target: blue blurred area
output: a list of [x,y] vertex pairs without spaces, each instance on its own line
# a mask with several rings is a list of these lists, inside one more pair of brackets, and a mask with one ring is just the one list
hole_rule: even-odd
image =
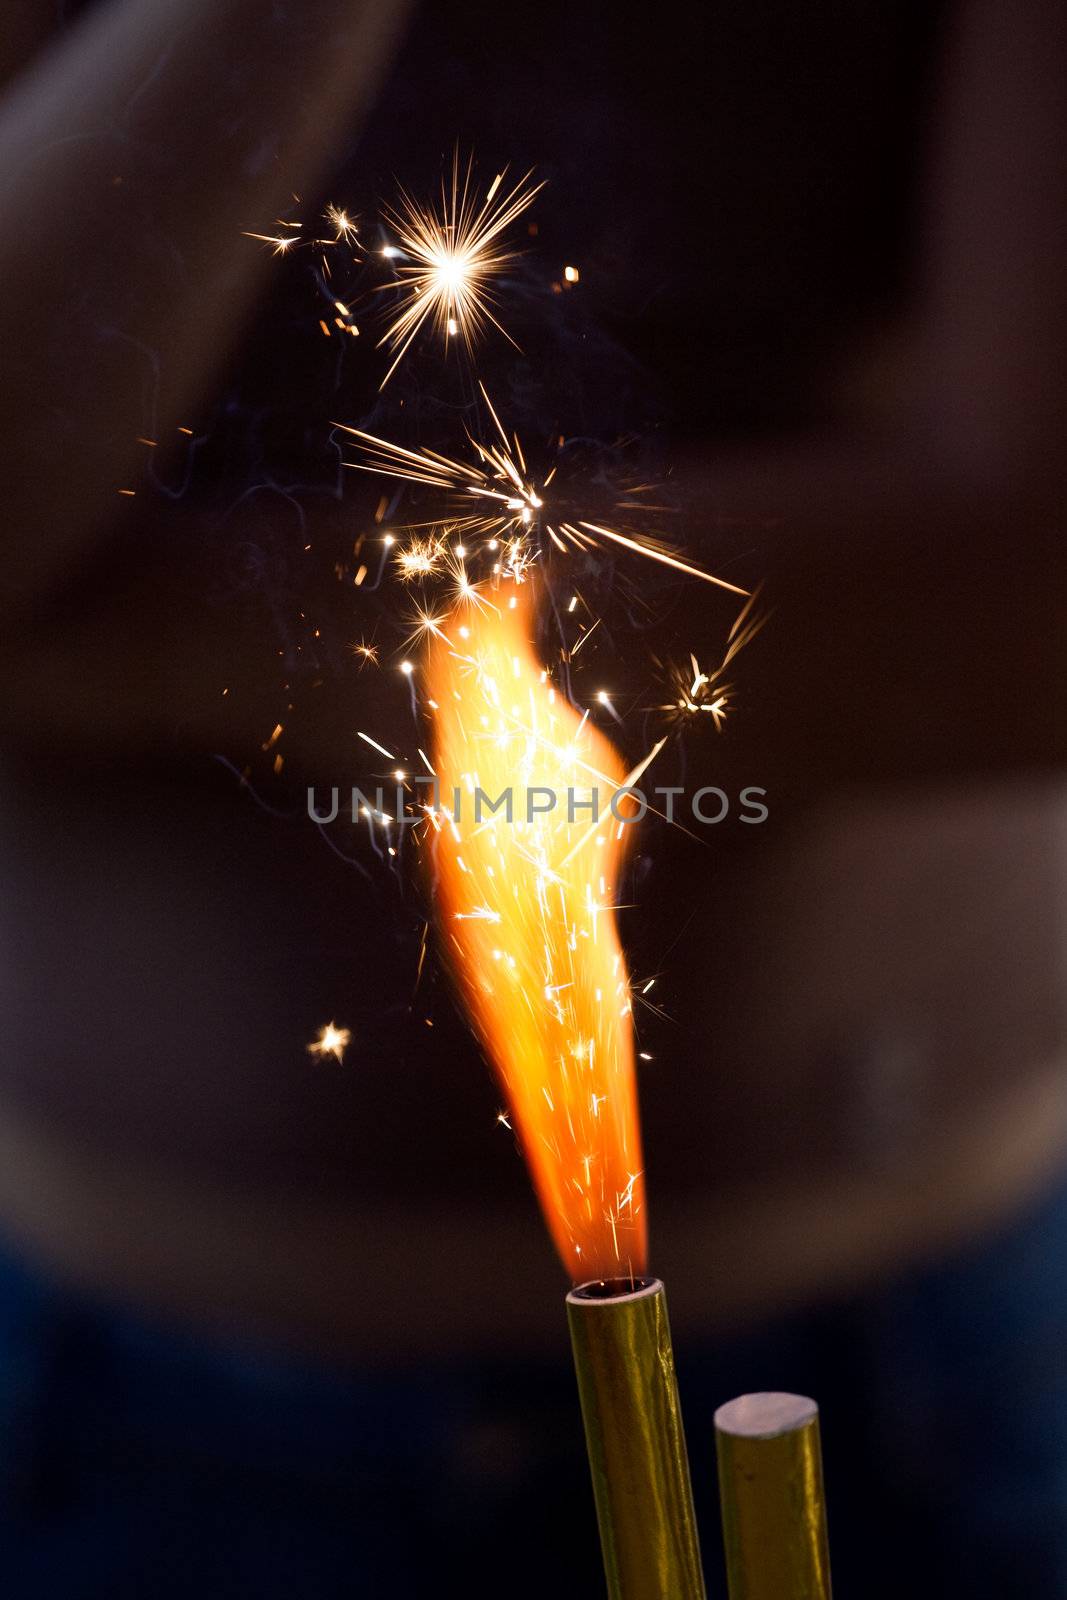
[[[405,1371],[344,1372],[288,1356],[204,1341],[62,1292],[8,1255],[0,1271],[0,1589],[4,1597],[289,1596],[600,1593],[596,1533],[561,1307],[559,1363],[432,1364]],[[1056,1597],[1067,1587],[1067,1183],[1030,1214],[982,1245],[837,1306],[774,1322],[727,1341],[679,1340],[678,1357],[711,1596],[723,1592],[713,1476],[712,1410],[733,1393],[775,1386],[814,1394],[821,1406],[836,1591],[845,1596]]]

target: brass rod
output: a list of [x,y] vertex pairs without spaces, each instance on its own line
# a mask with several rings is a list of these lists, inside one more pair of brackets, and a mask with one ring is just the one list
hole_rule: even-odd
[[743,1396],[720,1407],[715,1413],[720,1497],[730,1600],[830,1600],[831,1586],[817,1405],[806,1397],[768,1392]]
[[704,1600],[705,1591],[664,1290],[658,1279],[583,1284],[567,1295],[567,1310],[593,1483],[609,1600]]

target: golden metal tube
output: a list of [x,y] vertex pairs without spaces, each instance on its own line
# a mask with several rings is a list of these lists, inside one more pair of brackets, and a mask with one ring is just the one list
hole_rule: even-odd
[[715,1414],[720,1496],[730,1600],[830,1600],[831,1586],[817,1404],[804,1397],[770,1392],[743,1396],[720,1407]]
[[586,1283],[567,1295],[567,1310],[591,1470],[609,1600],[704,1600],[705,1592],[664,1289],[657,1279]]

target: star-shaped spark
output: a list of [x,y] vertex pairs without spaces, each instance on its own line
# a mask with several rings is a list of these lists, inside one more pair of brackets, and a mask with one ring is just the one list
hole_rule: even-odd
[[379,647],[362,640],[350,646],[352,653],[359,658],[360,666],[368,664],[379,665]]
[[399,290],[400,308],[379,342],[393,353],[393,360],[381,384],[383,388],[427,321],[442,338],[460,337],[469,349],[490,323],[511,340],[495,314],[492,282],[516,257],[503,240],[504,231],[531,203],[543,185],[531,185],[529,172],[503,194],[505,172],[497,174],[480,204],[472,191],[472,162],[461,176],[458,151],[453,159],[450,185],[442,178],[440,201],[422,207],[403,189],[396,205],[385,212],[398,243],[385,246],[383,255],[398,261],[395,286]]
[[343,1060],[344,1051],[351,1041],[350,1030],[338,1027],[332,1020],[322,1028],[318,1037],[307,1045],[307,1053],[320,1057],[332,1054],[339,1063]]

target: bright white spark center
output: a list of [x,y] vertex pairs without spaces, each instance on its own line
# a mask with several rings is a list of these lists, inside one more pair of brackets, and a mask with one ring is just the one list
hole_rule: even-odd
[[318,1037],[307,1046],[307,1053],[320,1056],[332,1054],[338,1062],[342,1061],[344,1051],[351,1041],[351,1030],[337,1027],[332,1021],[322,1028]]
[[464,254],[448,253],[438,255],[433,258],[435,273],[435,286],[438,292],[454,297],[461,295],[466,286],[469,267],[468,257]]

